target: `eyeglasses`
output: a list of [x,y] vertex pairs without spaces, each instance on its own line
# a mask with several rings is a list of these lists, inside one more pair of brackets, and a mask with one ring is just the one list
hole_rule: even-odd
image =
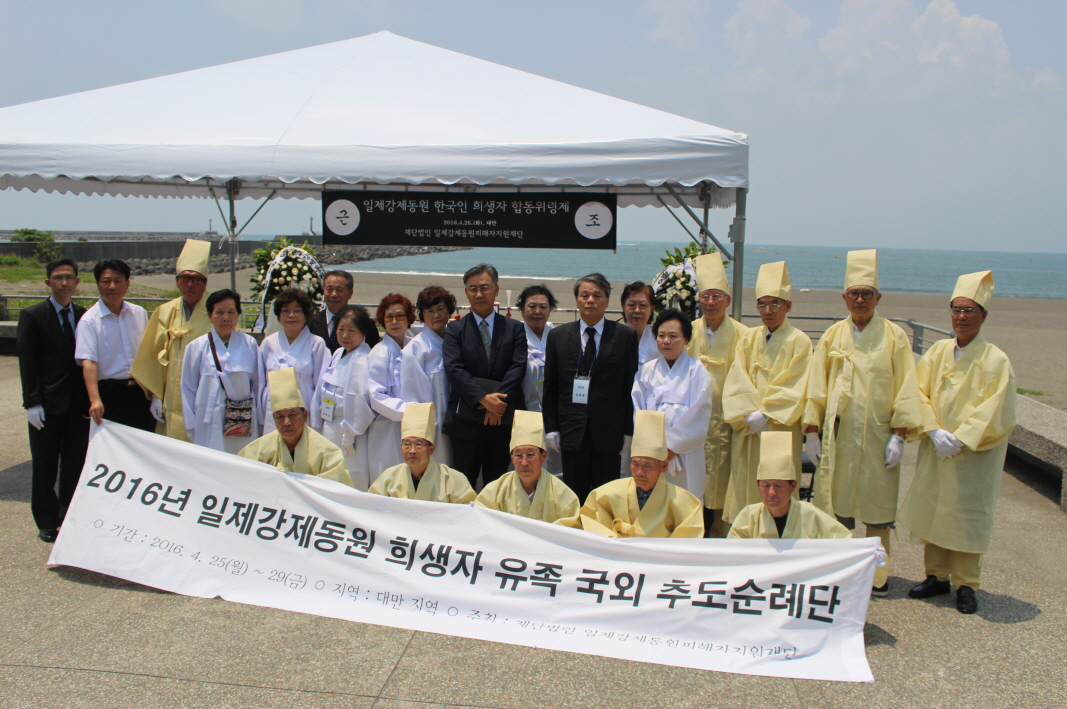
[[304,315],[304,311],[301,309],[296,309],[294,310],[281,310],[279,314],[283,317],[289,317],[297,315]]
[[532,461],[538,458],[541,454],[538,452],[528,452],[526,453],[512,453],[511,456],[512,460],[519,461]]
[[422,439],[415,439],[413,440],[401,440],[401,446],[402,450],[407,450],[411,449],[416,450],[423,450],[429,448],[432,444]]
[[768,311],[775,312],[781,308],[783,304],[779,302],[773,302],[768,304],[764,303],[757,303],[757,311],[762,312]]
[[482,284],[478,285],[470,285],[465,287],[466,292],[473,294],[482,293],[484,294],[490,292],[495,286],[491,284]]
[[207,279],[202,276],[195,276],[183,274],[176,277],[176,279],[179,283],[183,284],[196,283],[194,284],[206,283]]
[[951,315],[958,316],[965,315],[969,317],[976,315],[980,312],[978,309],[971,307],[950,307]]
[[74,281],[78,279],[78,276],[72,275],[54,275],[50,276],[48,280],[54,281],[62,283]]
[[395,323],[404,322],[408,321],[406,315],[386,315],[382,317],[384,322],[393,322]]
[[867,290],[856,291],[850,290],[845,292],[845,294],[848,299],[853,300],[857,300],[861,299],[865,301],[871,301],[878,293],[877,291]]
[[706,292],[702,293],[698,296],[700,302],[707,302],[711,301],[718,302],[723,300],[730,296],[722,293],[710,293]]
[[650,310],[652,306],[647,302],[627,302],[624,307],[628,310]]

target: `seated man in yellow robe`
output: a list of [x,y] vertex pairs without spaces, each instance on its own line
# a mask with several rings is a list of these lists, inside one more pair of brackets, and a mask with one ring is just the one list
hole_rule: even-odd
[[797,483],[795,469],[793,433],[788,431],[765,431],[760,438],[760,460],[757,475],[757,481],[761,502],[748,505],[739,512],[728,534],[729,539],[843,539],[852,537],[851,532],[831,516],[810,503],[792,499]]
[[464,504],[474,501],[476,495],[465,474],[436,462],[432,455],[435,449],[436,420],[433,403],[408,403],[401,422],[401,452],[404,463],[389,468],[382,472],[368,490],[370,494],[409,499]]
[[908,592],[911,597],[921,599],[950,593],[952,583],[957,587],[957,611],[967,614],[977,612],[976,591],[980,586],[983,555],[989,550],[1009,436],[1016,424],[1016,382],[1012,367],[1005,353],[984,339],[981,330],[995,286],[991,270],[960,276],[950,301],[951,321],[956,337],[937,341],[923,356],[916,368],[924,415],[915,476],[896,519],[910,530],[913,540],[923,541],[926,579]]
[[540,412],[530,411],[515,411],[510,444],[511,458],[515,470],[506,473],[500,478],[486,485],[475,502],[480,506],[551,523],[561,518],[578,516],[580,504],[576,495],[569,487],[542,467],[548,455],[544,442],[543,420]]
[[300,392],[295,369],[285,368],[268,373],[272,413],[277,429],[254,441],[241,450],[237,455],[272,465],[282,472],[295,472],[324,478],[352,486],[351,476],[348,472],[341,449],[307,425],[308,415]]
[[592,490],[577,517],[560,519],[555,523],[618,538],[635,537],[677,537],[700,538],[704,535],[702,502],[686,490],[666,482],[662,477],[669,464],[669,456],[665,433],[665,414],[659,411],[639,410],[635,412],[634,435],[631,448],[631,477],[613,481]]

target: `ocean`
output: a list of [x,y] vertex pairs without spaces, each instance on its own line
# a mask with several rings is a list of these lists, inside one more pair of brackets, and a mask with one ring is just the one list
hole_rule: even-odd
[[[493,264],[501,275],[541,280],[572,279],[593,271],[600,271],[612,281],[652,281],[662,269],[659,261],[667,248],[684,247],[684,242],[623,242],[616,253],[597,251],[481,248],[464,251],[402,257],[351,264],[339,267],[350,271],[400,273],[423,275],[461,275],[470,266],[483,262]],[[878,249],[881,291],[903,293],[950,294],[959,274],[993,269],[998,297],[1067,299],[1067,254],[947,251],[908,249]],[[764,263],[786,260],[794,289],[842,290],[847,248],[829,247],[745,244],[745,286],[754,285],[759,268]]]

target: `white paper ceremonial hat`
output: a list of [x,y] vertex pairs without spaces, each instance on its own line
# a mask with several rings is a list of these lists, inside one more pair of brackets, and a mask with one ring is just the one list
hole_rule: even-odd
[[665,434],[665,413],[657,411],[638,410],[635,416],[634,433],[631,448],[631,457],[647,457],[665,462],[668,458],[668,449]]
[[693,262],[695,268],[699,293],[710,289],[717,289],[729,294],[730,288],[724,267],[721,253],[715,252],[708,254],[703,254],[696,257]]
[[295,368],[284,368],[268,372],[268,383],[270,391],[271,409],[272,413],[285,409],[297,407],[306,408],[300,390]]
[[179,274],[185,271],[194,271],[206,277],[209,271],[210,255],[212,243],[208,241],[188,239],[185,244],[177,260],[175,273]]
[[433,403],[408,403],[402,418],[401,427],[401,439],[412,437],[423,438],[431,443],[435,442],[436,421]]
[[877,250],[873,249],[848,251],[844,289],[856,286],[867,286],[879,290],[879,284],[877,264]]
[[968,274],[962,275],[958,279],[950,300],[960,297],[971,299],[987,310],[994,291],[994,279],[992,270],[987,270]]
[[521,410],[515,410],[509,450],[513,450],[519,446],[530,445],[545,449],[542,413],[538,412]]
[[791,284],[785,260],[761,265],[758,275],[755,290],[756,299],[767,296],[779,298],[786,301],[790,300]]
[[796,476],[793,453],[793,433],[789,431],[765,431],[761,434],[760,447],[760,460],[757,473],[757,480],[796,480]]

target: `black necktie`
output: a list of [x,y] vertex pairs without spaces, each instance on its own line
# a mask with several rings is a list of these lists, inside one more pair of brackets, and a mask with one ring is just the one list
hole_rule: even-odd
[[333,351],[337,349],[339,345],[336,335],[337,324],[338,320],[337,316],[335,315],[331,323],[329,332],[328,345],[330,350]]
[[579,376],[588,376],[593,365],[596,355],[596,349],[595,338],[596,330],[592,327],[587,327],[585,333],[587,337],[587,341],[581,359],[578,372]]
[[74,343],[75,339],[74,331],[69,319],[70,311],[70,305],[61,309],[60,314],[61,325],[65,336],[71,343]]

